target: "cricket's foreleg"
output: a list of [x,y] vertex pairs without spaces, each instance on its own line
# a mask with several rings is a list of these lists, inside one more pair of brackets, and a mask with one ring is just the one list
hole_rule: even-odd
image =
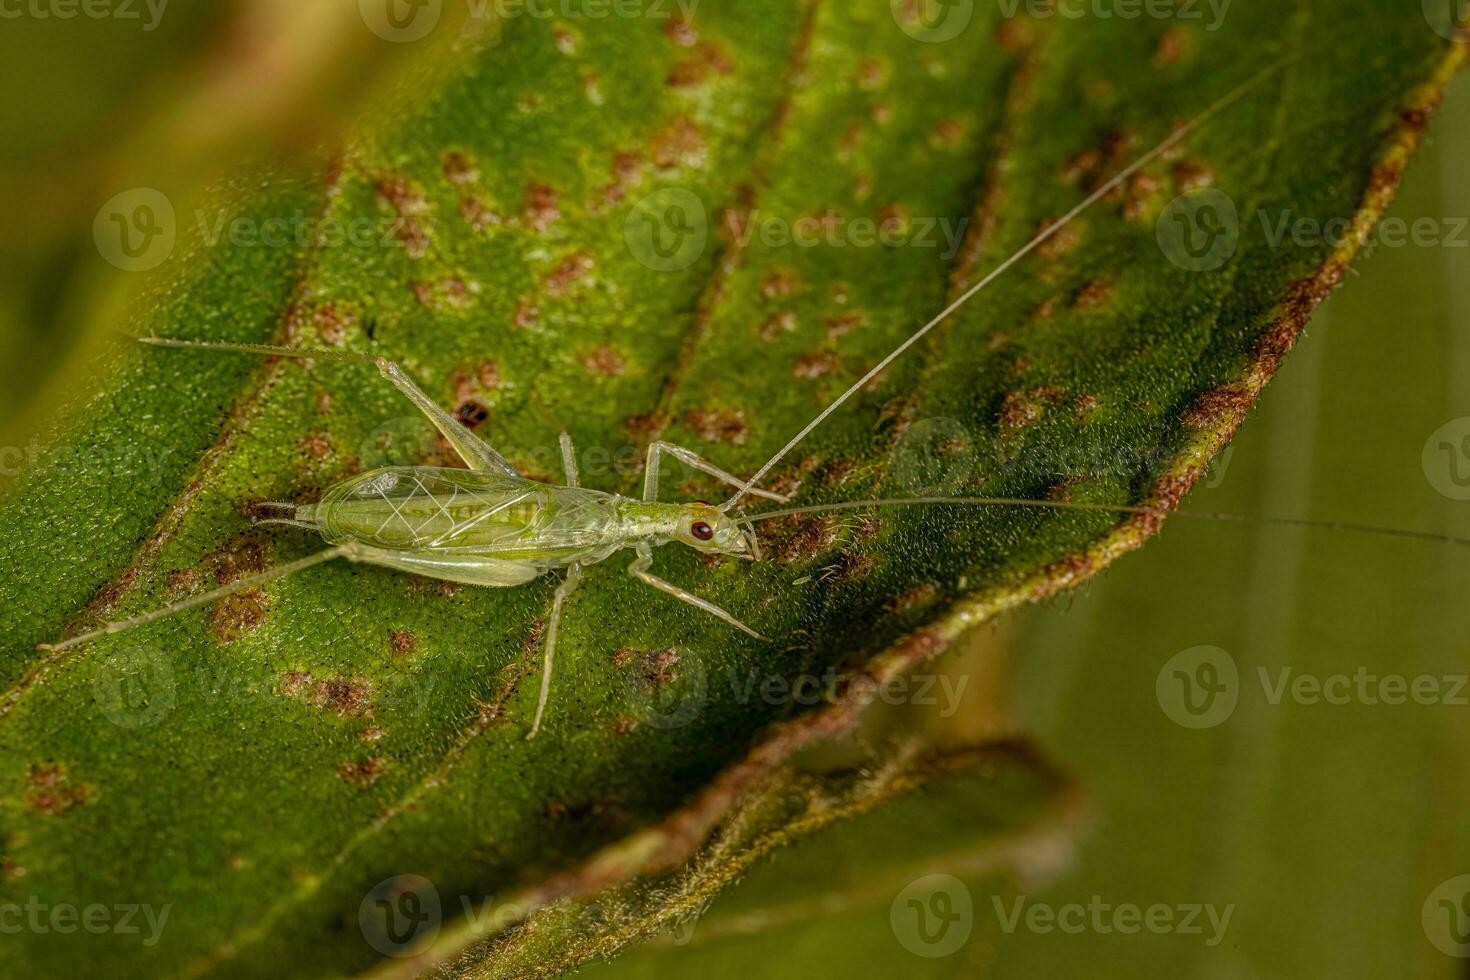
[[640,546],[637,557],[627,568],[628,573],[643,583],[648,585],[720,619],[754,638],[764,640],[768,639],[721,608],[696,595],[652,574],[650,570],[652,563],[652,553],[646,546]]
[[[667,454],[695,469],[715,477],[728,485],[743,488],[745,481],[713,465],[692,451],[674,444],[659,440],[649,446],[645,464],[644,497],[645,502],[656,502],[658,497],[659,474],[662,454]],[[752,488],[749,494],[780,502],[789,502],[789,498],[770,491]]]
[[537,707],[530,732],[526,736],[527,741],[534,738],[539,731],[548,701],[554,662],[555,650],[562,611],[567,598],[580,582],[582,571],[581,564],[574,564],[569,567],[567,575],[555,592],[546,632],[543,657],[543,669]]
[[142,337],[139,341],[155,346],[192,350],[223,351],[316,360],[320,359],[372,364],[378,368],[381,375],[410,400],[436,427],[470,468],[482,472],[499,472],[514,476],[520,475],[500,454],[441,408],[394,362],[367,354],[340,350],[291,348],[268,345],[183,340],[157,337]]
[[296,561],[281,565],[256,575],[244,578],[202,594],[178,601],[136,617],[112,623],[53,644],[38,644],[38,649],[50,651],[62,651],[103,636],[119,633],[128,629],[211,603],[225,597],[255,588],[321,563],[341,557],[351,557],[353,552],[351,544],[324,550]]

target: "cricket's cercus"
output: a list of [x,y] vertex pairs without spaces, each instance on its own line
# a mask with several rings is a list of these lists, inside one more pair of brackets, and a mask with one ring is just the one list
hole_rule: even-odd
[[[683,448],[660,440],[648,447],[641,500],[580,487],[571,438],[561,434],[565,484],[556,485],[524,479],[504,457],[441,408],[393,362],[364,353],[147,337],[142,342],[162,347],[371,363],[435,425],[469,469],[415,466],[386,467],[362,474],[330,487],[316,504],[269,503],[266,523],[286,524],[320,533],[330,548],[126,620],[107,624],[40,648],[58,651],[188,610],[338,558],[474,586],[513,588],[560,568],[567,573],[555,592],[543,639],[543,667],[537,707],[527,738],[538,734],[548,702],[559,624],[566,599],[579,582],[583,568],[627,548],[635,554],[626,571],[635,578],[758,639],[766,638],[724,609],[651,573],[654,547],[676,542],[701,552],[760,560],[754,522],[792,515],[900,505],[970,505],[1099,510],[1122,514],[1161,513],[1153,509],[1129,505],[991,497],[925,497],[850,501],[790,507],[732,517],[733,508],[748,495],[784,502],[784,498],[756,485],[812,431],[896,359],[1005,272],[1175,144],[1279,68],[1279,64],[1258,73],[1112,177],[981,278],[818,413],[746,481]],[[724,504],[659,502],[659,464],[666,455],[738,489]],[[1470,545],[1470,540],[1432,533],[1281,518],[1256,518],[1175,510],[1174,514],[1205,519],[1313,526]]]

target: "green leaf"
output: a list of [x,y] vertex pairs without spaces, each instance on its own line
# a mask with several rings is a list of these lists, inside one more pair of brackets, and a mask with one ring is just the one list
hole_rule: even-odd
[[[441,977],[557,976],[594,958],[605,959],[633,939],[651,941],[588,976],[736,976],[757,963],[780,963],[781,975],[831,974],[849,969],[875,976],[933,965],[941,976],[956,975],[956,959],[942,961],[984,927],[989,893],[1010,892],[1020,881],[1037,882],[1066,862],[1080,812],[1077,791],[1023,743],[1000,743],[978,747],[922,752],[913,744],[862,759],[861,768],[816,774],[785,766],[753,788],[720,834],[676,876],[618,887],[594,899],[565,899],[489,944],[478,945],[434,973]],[[907,902],[940,891],[953,891],[953,921],[941,932],[932,920],[927,943]]]
[[[873,362],[1102,179],[1269,64],[1277,71],[987,292],[834,417],[773,474],[803,501],[940,490],[1172,506],[1231,432],[1357,244],[1270,239],[1282,214],[1370,225],[1391,192],[1439,88],[1460,59],[1408,4],[1235,8],[1217,31],[1190,22],[1000,20],[988,6],[944,42],[875,0],[850,4],[703,4],[694,22],[512,18],[485,33],[423,45],[427,69],[363,125],[319,177],[243,179],[203,216],[180,214],[181,247],[139,329],[165,335],[371,350],[391,356],[531,476],[557,479],[556,432],[575,436],[587,486],[634,493],[639,449],[660,434],[747,474]],[[314,549],[303,533],[250,527],[251,502],[310,496],[392,452],[441,460],[403,400],[366,368],[118,347],[6,494],[0,713],[0,894],[49,903],[168,906],[165,939],[30,931],[7,942],[8,959],[28,973],[307,975],[367,968],[379,957],[359,927],[359,909],[382,880],[413,872],[454,898],[524,890],[544,901],[679,865],[754,782],[799,747],[847,733],[874,690],[852,678],[896,679],[978,621],[1083,580],[1156,530],[1157,518],[997,508],[903,510],[766,527],[769,562],[707,562],[675,545],[658,552],[657,573],[729,609],[776,640],[756,641],[625,577],[620,558],[592,568],[566,610],[546,732],[526,743],[552,579],[502,591],[447,589],[374,568],[323,566],[254,594],[56,655],[32,647]],[[1239,212],[1236,251],[1210,272],[1159,247],[1175,194],[1209,180]],[[783,683],[834,676],[832,707],[780,694]],[[804,218],[842,244],[784,245],[770,235]],[[720,491],[670,467],[667,496]],[[892,244],[858,246],[860,219],[887,228]],[[670,251],[674,232],[702,230],[705,247]],[[964,230],[958,251],[926,243],[942,228]]]

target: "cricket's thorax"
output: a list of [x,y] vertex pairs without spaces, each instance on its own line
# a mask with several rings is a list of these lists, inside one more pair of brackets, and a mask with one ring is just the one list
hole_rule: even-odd
[[318,527],[328,541],[335,544],[354,542],[380,549],[473,555],[557,564],[572,560],[595,561],[640,541],[660,543],[676,536],[683,508],[672,504],[648,504],[593,490],[550,485],[504,475],[451,468],[391,467],[363,474],[332,487],[318,504],[299,507],[295,518]]

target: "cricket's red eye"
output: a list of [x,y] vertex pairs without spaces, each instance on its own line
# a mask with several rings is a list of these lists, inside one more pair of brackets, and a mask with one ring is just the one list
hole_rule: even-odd
[[690,533],[697,539],[703,541],[710,541],[714,536],[714,531],[710,524],[703,521],[695,521],[690,528]]

